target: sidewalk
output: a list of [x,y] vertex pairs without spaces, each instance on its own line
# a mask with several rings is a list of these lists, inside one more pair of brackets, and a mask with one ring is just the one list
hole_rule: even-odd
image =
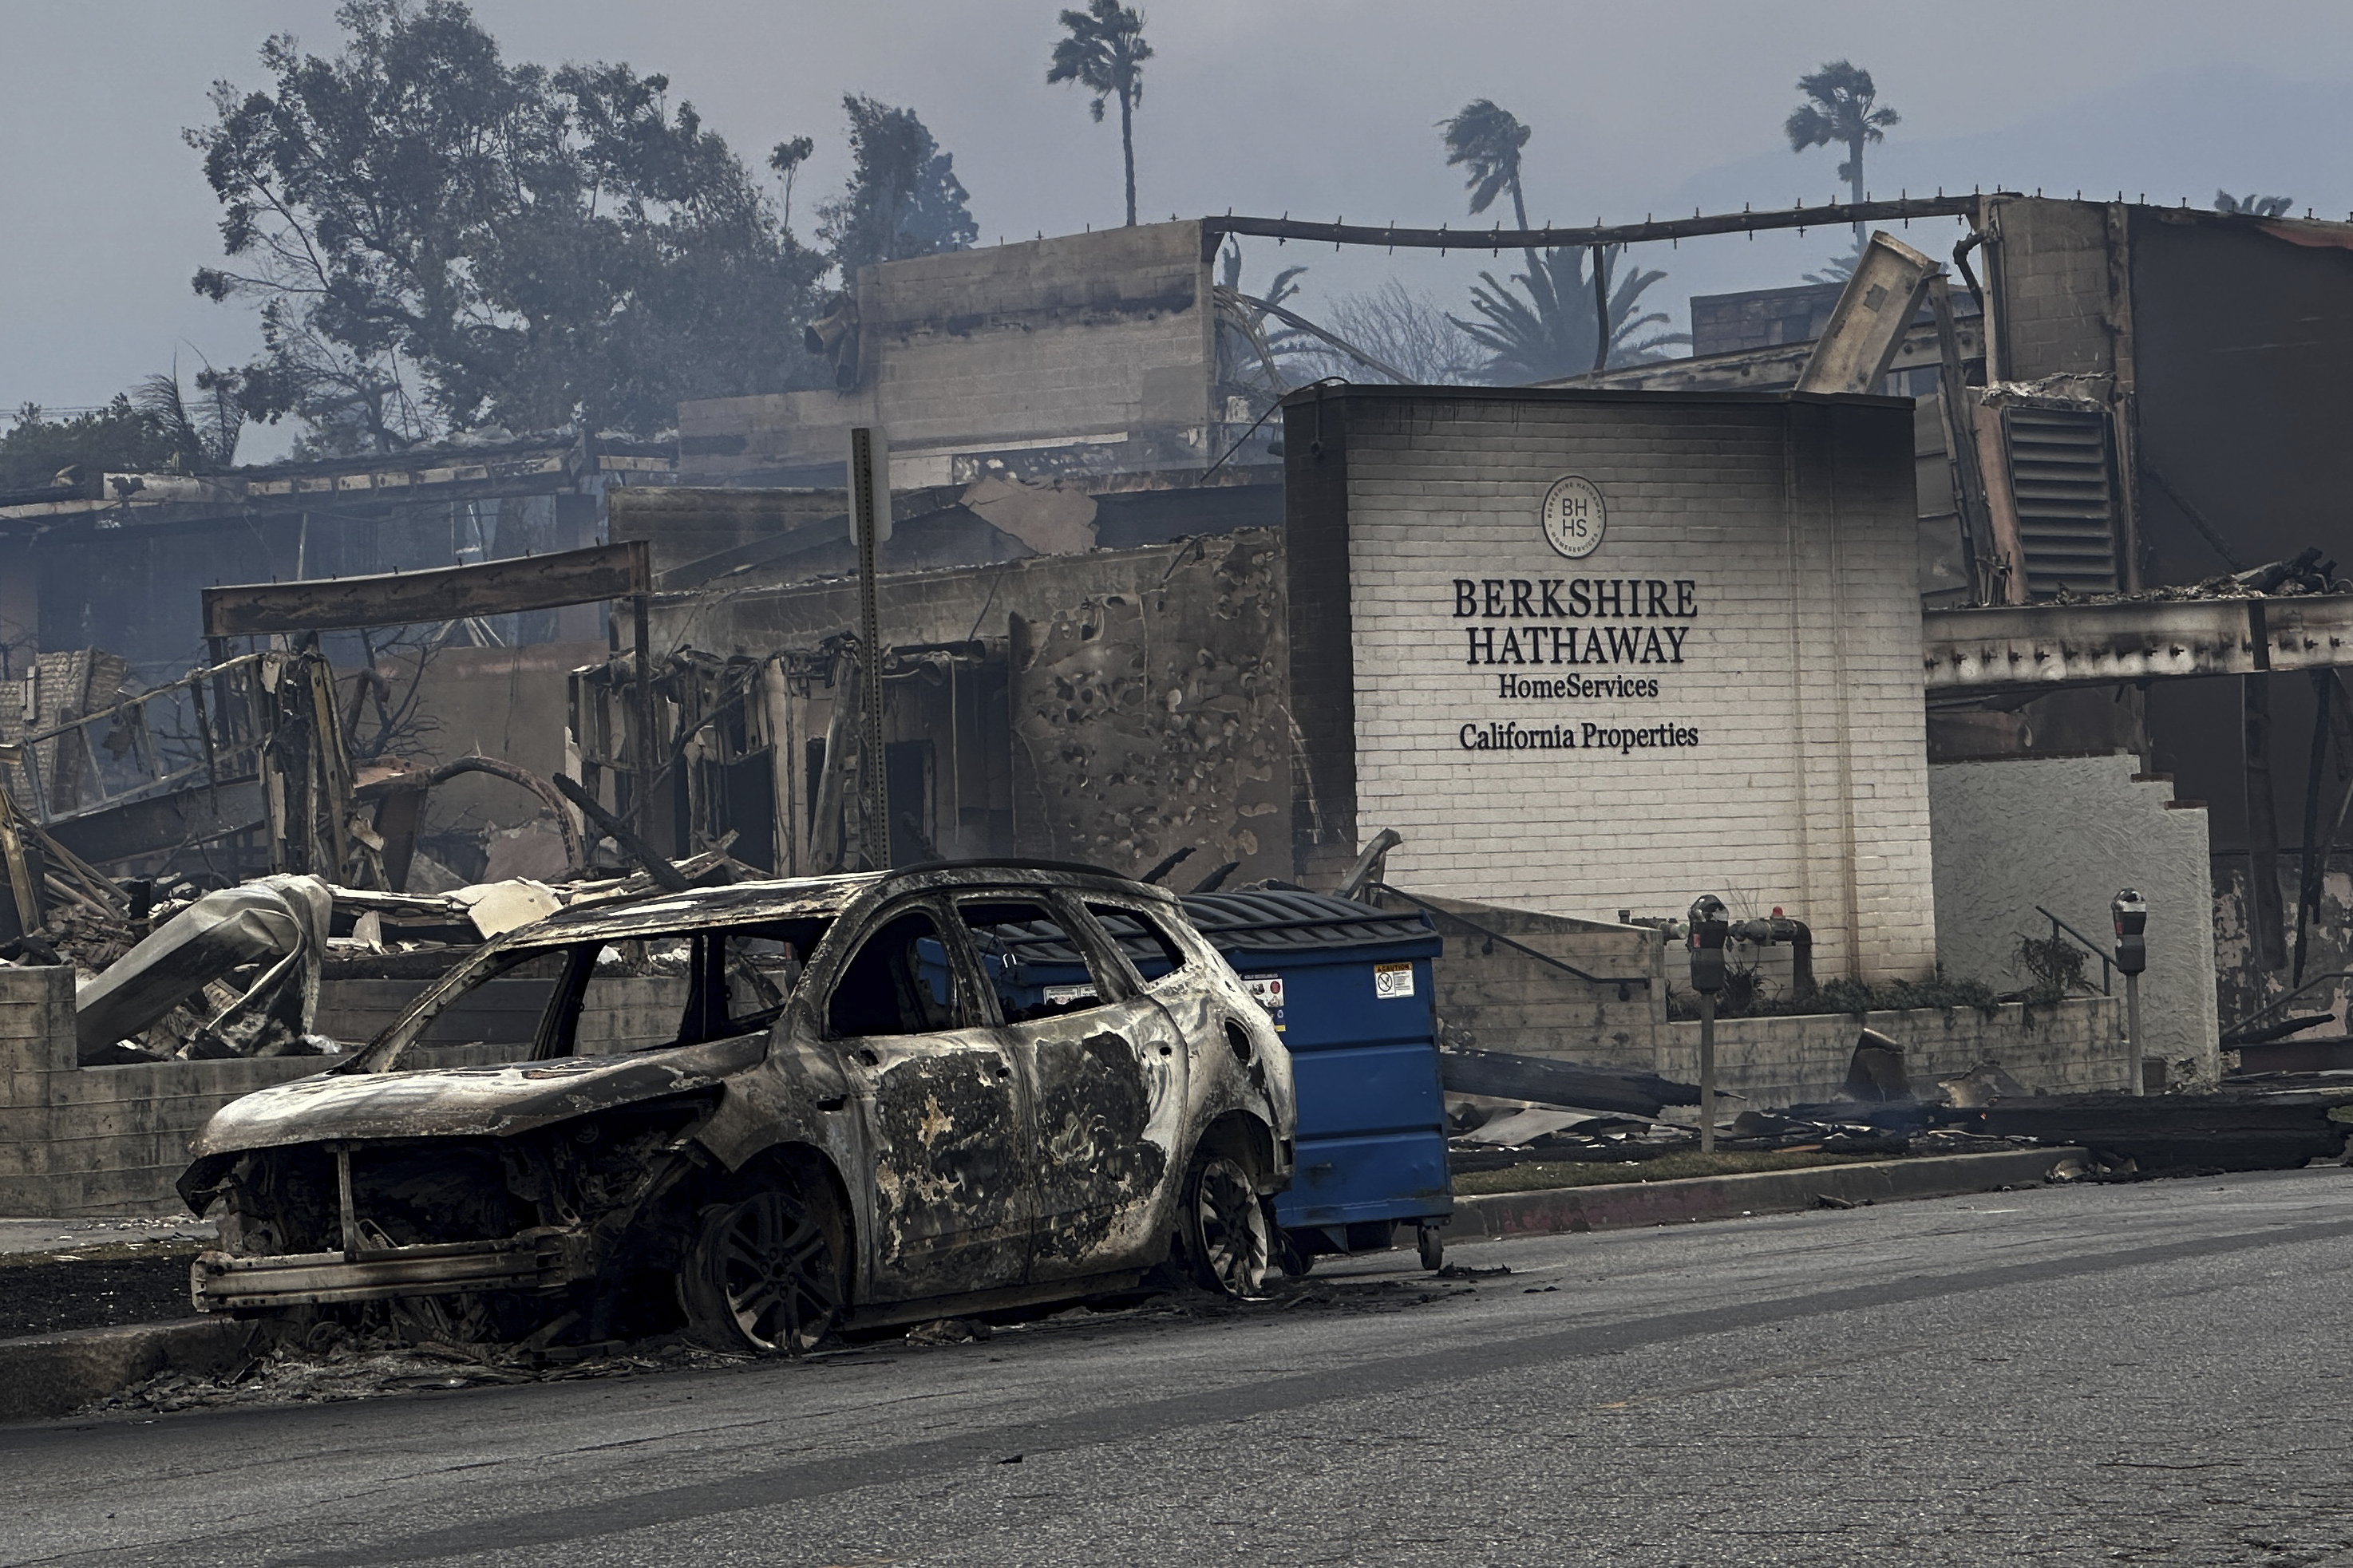
[[217,1223],[187,1216],[164,1217],[120,1215],[60,1219],[0,1215],[0,1255],[49,1252],[63,1254],[94,1247],[152,1243],[212,1243],[217,1240]]

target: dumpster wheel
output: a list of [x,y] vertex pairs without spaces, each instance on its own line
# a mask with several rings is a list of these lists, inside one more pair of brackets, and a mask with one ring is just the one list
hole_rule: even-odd
[[1417,1225],[1417,1241],[1419,1261],[1424,1268],[1434,1273],[1443,1266],[1444,1241],[1441,1227],[1428,1222],[1421,1222]]

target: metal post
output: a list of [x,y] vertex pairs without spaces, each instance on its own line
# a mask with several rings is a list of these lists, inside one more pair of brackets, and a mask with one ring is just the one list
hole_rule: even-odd
[[1701,998],[1699,1059],[1700,1074],[1699,1125],[1700,1151],[1704,1153],[1714,1153],[1715,1142],[1715,1094],[1716,1074],[1714,1036],[1715,1010],[1715,992],[1703,990]]
[[881,644],[876,576],[878,544],[889,532],[890,507],[887,453],[873,428],[853,427],[850,432],[849,481],[852,521],[859,556],[862,703],[860,749],[862,847],[869,869],[882,869],[890,864],[889,797],[884,756]]
[[2126,1063],[2129,1093],[2136,1096],[2146,1095],[2146,1075],[2141,1029],[2139,998],[2139,975],[2129,972],[2126,976],[2127,1044]]
[[650,679],[649,595],[632,595],[635,657],[635,699],[637,742],[633,747],[633,796],[630,819],[633,829],[643,840],[653,841],[650,814],[655,774],[653,754],[657,743]]

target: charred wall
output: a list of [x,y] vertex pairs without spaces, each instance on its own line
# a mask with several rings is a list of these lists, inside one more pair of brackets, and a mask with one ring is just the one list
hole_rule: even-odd
[[[1122,551],[1034,556],[997,565],[884,576],[880,593],[883,637],[893,650],[886,740],[923,750],[903,753],[902,777],[925,792],[928,826],[944,853],[1029,853],[1139,870],[1178,847],[1194,848],[1193,871],[1235,859],[1240,880],[1292,875],[1287,830],[1290,753],[1282,541],[1269,531],[1249,531]],[[652,614],[656,647],[697,647],[720,656],[807,655],[857,625],[855,582],[826,583],[659,595]],[[806,676],[800,691],[779,700],[794,778],[783,782],[787,818],[804,818],[818,786],[810,769],[840,689]]]
[[[2284,559],[2312,544],[2353,565],[2344,519],[2342,439],[2353,415],[2353,248],[2344,228],[2136,208],[2132,233],[2136,378],[2143,462],[2165,479],[2143,487],[2140,514],[2144,566],[2150,582],[2189,583],[2231,569],[2183,509],[2193,508],[2245,565]],[[2243,849],[2248,842],[2241,680],[2156,682],[2147,695],[2154,767],[2175,774],[2184,793],[2209,800],[2217,849]],[[2273,807],[2287,848],[2299,849],[2316,710],[2311,683],[2302,677],[2269,676]]]

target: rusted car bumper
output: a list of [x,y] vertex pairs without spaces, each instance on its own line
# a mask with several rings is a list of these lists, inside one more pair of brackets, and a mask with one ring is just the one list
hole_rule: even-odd
[[191,1268],[191,1298],[198,1311],[237,1311],[486,1290],[552,1290],[590,1277],[595,1271],[587,1234],[569,1227],[543,1227],[502,1239],[362,1249],[355,1251],[244,1257],[214,1250],[200,1254]]

